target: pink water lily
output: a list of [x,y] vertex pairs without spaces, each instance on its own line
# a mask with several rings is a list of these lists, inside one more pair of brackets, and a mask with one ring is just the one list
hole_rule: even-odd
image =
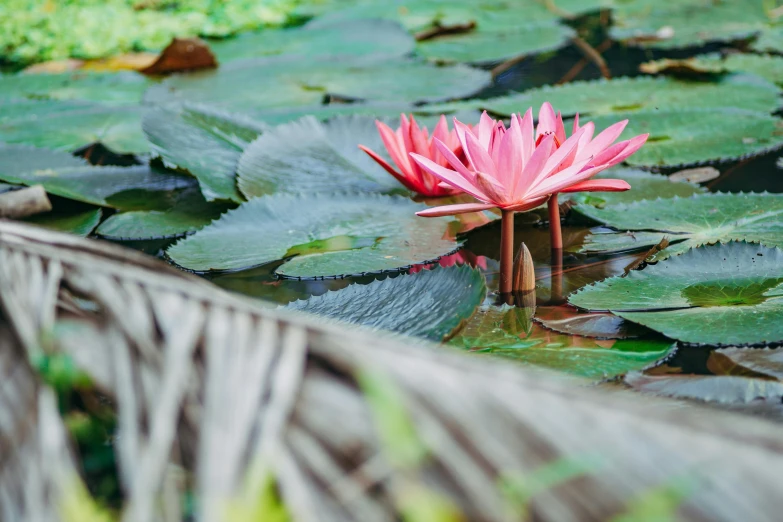
[[364,145],[359,145],[360,148],[408,189],[424,196],[437,197],[453,195],[461,192],[461,190],[440,183],[440,179],[431,175],[428,171],[423,169],[409,157],[409,153],[415,153],[444,168],[450,165],[435,144],[436,139],[454,157],[461,155],[461,147],[455,131],[449,131],[446,117],[442,115],[430,136],[426,127],[420,127],[411,114],[409,119],[405,114],[401,114],[399,128],[395,131],[381,121],[375,121],[382,140],[396,168],[389,164],[386,160]]
[[455,120],[455,132],[466,158],[465,162],[453,154],[449,146],[436,137],[432,140],[449,165],[442,165],[421,154],[410,152],[411,157],[418,165],[448,186],[465,192],[478,199],[475,203],[441,206],[418,212],[419,216],[434,217],[499,208],[503,215],[501,250],[501,292],[509,291],[513,237],[513,212],[531,209],[549,201],[552,248],[562,249],[557,194],[563,192],[594,191],[623,191],[631,188],[626,181],[614,179],[590,180],[592,176],[623,161],[641,147],[647,139],[646,133],[614,144],[627,124],[626,120],[614,124],[594,137],[595,129],[591,121],[580,127],[577,114],[571,136],[567,137],[561,114],[554,112],[550,103],[544,103],[540,109],[538,126],[534,129],[532,107],[523,115],[512,115],[509,127],[483,113],[479,124],[472,128]]

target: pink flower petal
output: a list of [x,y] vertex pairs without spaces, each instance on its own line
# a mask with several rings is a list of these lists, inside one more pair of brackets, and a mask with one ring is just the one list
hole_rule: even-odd
[[597,191],[603,191],[612,192],[629,190],[631,187],[626,181],[617,179],[590,179],[572,185],[560,191],[562,193]]
[[434,142],[439,151],[443,156],[449,166],[465,179],[468,183],[475,184],[475,180],[476,178],[475,173],[466,168],[463,163],[449,147],[444,143],[437,139],[433,139]]
[[546,202],[549,198],[548,194],[547,196],[531,199],[508,207],[504,207],[504,210],[509,210],[517,212],[520,212],[533,209],[541,205]]
[[555,135],[561,145],[566,141],[566,134],[562,117],[561,113],[558,110],[556,118],[556,126]]
[[[584,131],[579,130],[562,144],[547,160],[543,168],[531,185],[532,188],[548,176],[570,166],[573,162],[574,154],[573,154]],[[569,158],[572,161],[568,162]]]
[[403,174],[406,175],[411,172],[411,166],[403,147],[402,141],[393,130],[381,121],[376,120],[376,124],[381,138],[391,158]]
[[386,160],[370,149],[360,144],[359,148],[370,156],[375,161],[402,184],[410,190],[418,193],[422,192],[422,188],[419,184],[397,172]]
[[517,179],[512,194],[513,200],[521,199],[523,195],[527,192],[542,170],[554,147],[554,135],[548,135],[543,140],[535,149],[520,175]]
[[518,118],[514,115],[512,115],[510,128],[501,139],[501,142],[495,162],[497,166],[498,179],[501,184],[507,187],[512,187],[513,183],[522,172],[522,136]]
[[436,207],[417,212],[416,215],[424,217],[436,217],[488,210],[498,206],[493,204],[473,203],[465,203],[463,204],[446,205],[444,206]]
[[540,197],[549,194],[561,192],[563,188],[570,186],[584,179],[582,171],[587,163],[587,159],[575,164],[550,177],[545,179],[533,189],[528,192],[526,198]]
[[548,102],[544,102],[541,107],[539,112],[538,123],[536,134],[536,142],[542,135],[551,134],[555,134],[557,129],[556,116],[552,105]]
[[448,184],[481,200],[488,201],[489,199],[478,187],[470,183],[456,172],[441,166],[429,159],[411,152],[411,156],[420,167],[434,176]]
[[476,137],[484,150],[488,150],[490,142],[495,126],[495,120],[488,115],[484,110],[481,116],[479,124],[477,127]]
[[579,125],[579,115],[577,112],[574,116],[572,132],[572,134],[578,132],[576,131],[580,128]]
[[526,165],[534,151],[535,140],[533,122],[532,108],[529,108],[519,122],[522,136],[522,153],[523,167]]
[[445,115],[441,115],[433,131],[432,136],[433,139],[430,142],[430,157],[437,162],[442,164],[440,152],[439,153],[434,140],[437,139],[446,143],[449,144],[449,133],[448,124]]
[[468,154],[473,170],[483,172],[491,175],[496,178],[497,174],[496,167],[485,147],[484,149],[478,139],[471,134],[466,134],[466,140],[467,147],[466,151]]
[[620,136],[629,121],[626,119],[612,125],[603,131],[590,142],[580,153],[580,157],[596,156],[603,150],[610,146]]

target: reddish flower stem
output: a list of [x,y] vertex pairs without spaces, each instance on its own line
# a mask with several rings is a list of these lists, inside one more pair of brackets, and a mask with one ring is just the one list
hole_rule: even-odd
[[514,212],[501,209],[502,218],[501,223],[501,239],[500,262],[500,282],[499,287],[501,295],[510,294],[512,290],[513,255],[514,233]]
[[551,243],[551,248],[554,249],[562,250],[563,247],[559,207],[557,194],[552,194],[548,202],[548,208]]

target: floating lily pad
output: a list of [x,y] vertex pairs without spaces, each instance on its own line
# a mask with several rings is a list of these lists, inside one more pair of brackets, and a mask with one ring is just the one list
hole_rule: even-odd
[[266,58],[234,61],[216,71],[174,76],[147,91],[145,101],[164,103],[178,100],[208,103],[224,109],[247,114],[277,107],[320,104],[328,96],[352,99],[392,102],[407,102],[440,101],[469,96],[491,83],[491,73],[462,65],[438,66],[411,59],[374,60],[370,58],[348,60],[300,59],[278,56]]
[[480,271],[463,265],[459,267],[439,268],[409,275],[404,275],[373,282],[367,285],[353,284],[343,289],[288,304],[285,308],[316,314],[370,327],[440,341],[470,317],[483,300],[486,290],[484,279]]
[[592,313],[585,313],[568,306],[550,306],[546,307],[537,307],[535,321],[548,329],[562,334],[605,339],[624,339],[640,337],[648,333],[647,329],[609,313],[596,312]]
[[613,23],[610,34],[613,38],[646,47],[668,49],[703,45],[709,42],[724,42],[745,39],[768,27],[770,20],[765,10],[767,4],[760,2],[697,0],[681,0],[664,4],[655,0],[636,0],[628,2],[618,2],[612,13]]
[[180,241],[168,249],[168,256],[178,264],[194,271],[233,270],[252,267],[292,257],[276,270],[277,274],[288,277],[326,277],[395,270],[413,264],[431,261],[456,249],[460,243],[448,238],[447,231],[451,220],[447,218],[420,218],[414,212],[427,208],[404,197],[347,193],[343,194],[278,195],[253,198],[190,237]]
[[783,85],[783,57],[778,56],[738,53],[723,55],[716,53],[711,53],[680,60],[665,59],[645,63],[640,66],[640,70],[647,73],[662,73],[678,75],[711,75],[729,73],[750,73],[766,79],[778,85]]
[[581,213],[604,224],[624,232],[612,233],[597,233],[588,236],[581,248],[581,252],[604,253],[649,248],[659,243],[663,237],[669,238],[670,246],[651,256],[650,261],[659,261],[701,245],[738,240],[757,242],[770,246],[783,247],[783,196],[775,194],[698,194],[688,198],[673,198],[658,200],[647,200],[623,204],[610,205],[603,209],[585,205],[580,207]]
[[152,146],[153,153],[160,155],[168,166],[187,170],[198,179],[202,192],[207,200],[224,199],[238,202],[243,201],[236,188],[236,169],[240,155],[250,142],[268,127],[263,124],[249,119],[239,114],[232,114],[204,106],[187,105],[172,107],[157,107],[148,111],[143,122],[143,129]]
[[643,112],[601,116],[591,119],[598,129],[603,129],[619,120],[628,118],[630,121],[620,139],[624,139],[644,133],[650,133],[648,141],[640,150],[625,161],[634,166],[657,167],[695,165],[711,162],[731,161],[763,154],[783,146],[783,120],[766,114],[738,109],[692,109],[675,111]]
[[374,118],[358,116],[338,117],[324,124],[311,116],[275,128],[256,139],[241,156],[238,167],[238,184],[242,194],[248,198],[280,192],[299,193],[330,193],[342,190],[352,190],[368,192],[386,192],[397,189],[405,190],[394,178],[357,147],[362,143],[386,157],[385,148],[378,134]]
[[599,311],[605,310],[684,342],[717,345],[761,344],[783,341],[783,323],[779,320],[783,312],[783,251],[750,243],[734,242],[701,247],[638,271],[633,271],[626,277],[613,277],[582,289],[569,297],[569,303],[584,309]]
[[624,381],[635,389],[643,392],[670,397],[695,399],[728,404],[737,403],[749,403],[760,399],[779,402],[783,396],[783,383],[775,381],[738,376],[673,375],[652,376],[643,374],[639,372],[628,373]]
[[186,189],[176,196],[176,200],[170,208],[165,210],[129,211],[114,214],[101,224],[97,231],[98,235],[119,240],[129,240],[173,238],[197,231],[219,217],[224,212],[230,208],[228,204],[215,202],[207,202],[198,189]]
[[562,335],[534,325],[525,328],[524,309],[512,307],[495,307],[478,312],[449,344],[474,352],[495,354],[515,359],[525,363],[546,367],[595,379],[612,377],[629,371],[643,368],[667,356],[674,348],[671,342],[659,340],[599,340],[576,336]]
[[64,152],[18,145],[0,145],[0,181],[29,185],[42,184],[48,193],[75,200],[100,206],[123,208],[136,205],[132,200],[142,198],[148,198],[156,192],[164,192],[186,187],[191,183],[187,177],[152,170],[146,165],[131,167],[92,166],[83,160]]
[[264,29],[258,32],[241,35],[235,38],[211,43],[210,47],[220,63],[225,63],[232,60],[283,54],[290,56],[305,56],[310,58],[321,56],[332,58],[339,56],[349,57],[370,55],[377,59],[406,55],[414,49],[415,39],[397,23],[389,20],[368,19],[324,24],[315,27],[307,26],[291,29]]
[[52,214],[50,213],[33,216],[25,219],[26,222],[38,225],[48,229],[60,232],[66,232],[84,237],[88,236],[95,228],[99,224],[102,217],[102,209],[96,208],[82,212],[67,214]]
[[717,354],[728,359],[737,366],[757,374],[761,374],[783,382],[783,349],[759,349],[737,348],[733,348],[717,349],[711,356]]
[[677,196],[684,197],[707,191],[697,185],[682,181],[671,181],[666,176],[633,169],[615,168],[600,173],[594,178],[599,179],[609,178],[626,180],[631,186],[631,190],[620,192],[575,193],[566,195],[577,204],[573,209],[581,213],[585,206],[593,207],[586,215],[593,217],[607,206],[622,203],[628,203],[648,199],[668,198]]
[[734,76],[719,82],[692,82],[662,77],[643,77],[573,82],[557,86],[546,86],[507,96],[477,101],[478,105],[496,114],[507,116],[513,113],[523,112],[529,107],[537,108],[547,100],[559,111],[568,116],[576,114],[595,116],[612,114],[612,123],[628,116],[632,123],[642,115],[632,111],[669,111],[677,109],[715,108],[722,109],[733,107],[762,112],[774,112],[780,105],[780,91],[773,85],[752,78]]
[[3,114],[0,118],[0,141],[8,143],[19,143],[61,150],[74,150],[96,142],[100,142],[115,152],[122,154],[142,153],[149,151],[149,146],[142,132],[141,125],[143,110],[137,106],[114,106],[62,101],[9,100],[0,103],[0,109]]
[[18,98],[68,100],[83,100],[108,104],[126,104],[137,105],[141,100],[143,92],[153,83],[143,75],[133,72],[97,73],[82,71],[75,71],[61,74],[17,74],[0,76],[0,98]]
[[759,36],[750,44],[750,49],[757,52],[774,53],[780,53],[781,49],[783,49],[783,29],[779,26],[772,26],[766,28],[760,32]]

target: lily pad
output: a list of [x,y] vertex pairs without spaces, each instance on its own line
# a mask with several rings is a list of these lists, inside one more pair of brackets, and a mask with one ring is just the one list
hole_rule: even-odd
[[624,381],[638,391],[671,397],[694,399],[727,404],[740,403],[748,403],[758,400],[766,400],[780,402],[783,395],[783,383],[775,381],[738,376],[673,375],[652,376],[643,374],[639,372],[628,373]]
[[470,317],[483,300],[486,290],[484,278],[480,271],[464,265],[459,267],[437,268],[410,275],[400,275],[365,285],[353,284],[343,289],[288,304],[285,308],[316,314],[370,327],[440,341]]
[[144,91],[153,83],[143,75],[133,72],[101,73],[82,71],[75,71],[61,74],[17,74],[0,76],[0,98],[19,98],[65,100],[82,100],[107,104],[136,105],[140,102]]
[[684,342],[715,345],[763,344],[783,341],[783,323],[779,320],[783,312],[783,250],[749,243],[734,242],[696,248],[676,257],[631,273],[626,277],[613,277],[582,289],[569,297],[569,302],[580,308],[597,311],[605,310]]
[[749,73],[757,75],[779,85],[783,85],[783,57],[770,55],[735,53],[724,55],[717,53],[711,53],[680,60],[665,59],[646,63],[639,67],[643,72],[652,73],[664,73],[678,75],[697,74],[705,74],[709,75],[729,73]]
[[650,332],[646,329],[612,314],[599,312],[589,313],[580,312],[569,306],[550,306],[546,307],[537,307],[535,321],[548,329],[562,334],[605,339],[624,339],[640,337]]
[[731,240],[757,242],[770,246],[783,247],[783,196],[776,194],[733,194],[711,193],[694,195],[688,198],[675,197],[667,199],[638,201],[627,204],[609,205],[602,209],[587,205],[580,206],[581,213],[606,225],[625,232],[611,233],[596,233],[588,236],[581,248],[581,252],[604,253],[649,248],[659,243],[663,237],[669,238],[670,246],[653,255],[649,261],[659,261],[702,245]]
[[296,193],[329,193],[342,190],[352,190],[368,192],[386,192],[397,189],[405,190],[396,180],[358,148],[358,144],[363,144],[385,156],[385,148],[378,134],[374,118],[359,116],[337,117],[326,123],[322,123],[310,115],[295,122],[281,125],[262,135],[246,148],[239,161],[238,170],[238,185],[243,195],[248,198],[281,192]]
[[128,167],[92,166],[83,160],[64,152],[17,145],[0,145],[0,181],[29,185],[42,184],[48,193],[74,200],[101,206],[124,208],[135,205],[130,202],[139,197],[148,197],[157,192],[164,192],[186,187],[191,183],[187,177],[152,170],[148,165]]
[[99,224],[102,217],[102,209],[96,208],[84,212],[74,213],[64,215],[60,214],[43,214],[30,217],[25,219],[26,222],[38,225],[48,229],[60,232],[66,232],[84,237],[88,236],[95,228]]
[[75,150],[93,143],[100,142],[115,152],[122,154],[143,153],[149,151],[149,146],[142,132],[141,125],[143,109],[137,106],[114,106],[62,101],[9,100],[0,104],[3,114],[0,118],[0,141],[8,143],[19,143],[61,150]]
[[518,360],[522,362],[596,379],[612,377],[629,371],[643,368],[669,355],[675,349],[671,342],[659,340],[599,340],[583,337],[559,334],[535,325],[528,330],[519,316],[525,309],[505,306],[480,310],[449,344],[474,352],[494,354]]
[[630,165],[654,168],[668,166],[698,165],[710,162],[725,162],[763,154],[783,146],[783,120],[763,113],[736,109],[691,109],[675,111],[643,112],[601,116],[591,119],[598,129],[603,129],[620,120],[628,118],[630,122],[619,139],[624,139],[649,132],[650,137],[645,145],[625,161]]
[[146,102],[163,103],[179,100],[207,103],[228,110],[248,114],[273,108],[320,104],[329,97],[388,102],[434,102],[469,96],[491,83],[491,76],[489,72],[462,65],[438,66],[421,61],[402,58],[378,61],[370,57],[350,60],[298,59],[282,56],[234,61],[216,71],[174,76],[147,91]]
[[210,47],[220,63],[225,63],[232,60],[283,54],[290,56],[305,56],[310,58],[321,56],[331,58],[339,56],[349,57],[370,55],[377,59],[402,56],[412,52],[415,46],[415,40],[399,24],[390,20],[368,19],[289,29],[264,29],[258,32],[241,35],[235,38],[211,43]]
[[664,4],[655,0],[633,0],[631,1],[618,3],[612,14],[614,24],[610,30],[611,38],[646,47],[669,49],[702,45],[709,42],[726,42],[748,38],[758,32],[769,27],[769,19],[764,2],[757,2],[698,0],[682,0]]
[[598,174],[595,178],[600,179],[609,178],[626,180],[631,186],[631,190],[620,192],[575,193],[568,195],[571,200],[579,204],[572,209],[581,213],[586,205],[595,209],[585,213],[592,218],[607,206],[621,203],[625,204],[646,199],[668,198],[677,196],[686,197],[694,194],[706,192],[707,190],[695,184],[682,181],[671,181],[665,176],[635,169],[613,168]]
[[414,212],[428,208],[404,197],[349,193],[343,194],[277,195],[253,198],[193,235],[180,241],[168,249],[168,256],[179,265],[195,271],[234,270],[252,267],[290,258],[275,270],[280,276],[298,278],[333,277],[370,272],[393,271],[413,264],[431,261],[456,250],[460,243],[448,238],[449,218],[420,218]]
[[783,349],[759,349],[737,348],[732,347],[716,350],[712,355],[717,354],[728,359],[734,364],[751,372],[764,375],[778,380],[783,382]]
[[9,184],[5,183],[0,183],[0,193],[2,193],[6,192],[20,188],[18,185]]
[[261,133],[268,128],[264,125],[238,114],[232,114],[208,107],[195,105],[157,107],[148,111],[143,122],[144,132],[152,146],[153,153],[159,155],[168,166],[187,170],[198,179],[202,192],[207,200],[223,199],[239,202],[243,201],[236,188],[236,170],[241,152]]
[[507,96],[478,101],[476,103],[491,112],[504,116],[523,111],[532,106],[536,108],[548,100],[558,111],[568,116],[576,114],[595,116],[612,114],[612,123],[627,116],[632,123],[641,116],[634,111],[670,111],[677,109],[715,108],[724,109],[731,107],[769,113],[775,111],[780,105],[780,91],[775,86],[743,76],[733,76],[718,82],[692,82],[663,77],[642,77],[573,82],[557,86],[546,86]]
[[168,210],[128,211],[115,214],[110,217],[98,227],[97,234],[104,237],[120,240],[133,240],[170,238],[179,237],[199,230],[217,218],[230,207],[226,203],[207,202],[198,189],[186,189],[177,195],[175,203]]

